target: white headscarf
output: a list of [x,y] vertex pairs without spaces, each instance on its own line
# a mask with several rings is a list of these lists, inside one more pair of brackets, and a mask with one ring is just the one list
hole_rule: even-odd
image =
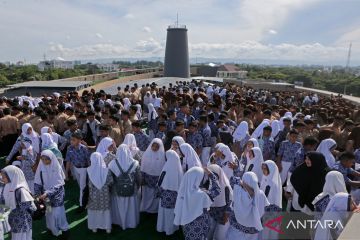
[[271,131],[271,136],[274,140],[276,138],[280,131],[280,124],[278,120],[273,120],[271,124],[272,132]]
[[261,149],[258,147],[254,147],[250,150],[252,150],[254,154],[254,158],[252,159],[248,159],[245,169],[246,172],[249,171],[250,166],[253,165],[251,172],[254,172],[259,180],[260,181],[262,180],[263,172],[262,173],[262,168],[263,158]]
[[325,179],[325,183],[323,188],[323,192],[318,195],[314,200],[312,203],[313,205],[323,198],[328,195],[331,199],[336,193],[343,192],[347,192],[343,174],[337,171],[331,171],[329,172],[328,172]]
[[114,176],[118,176],[120,175],[120,171],[115,161],[117,161],[122,169],[126,172],[134,161],[135,163],[132,169],[134,169],[138,166],[138,162],[132,158],[130,150],[128,146],[124,144],[122,144],[118,147],[116,155],[116,159],[110,162],[108,168],[116,175]]
[[59,135],[53,132],[49,133],[49,129],[51,128],[47,127],[42,127],[41,129],[41,133],[39,134],[48,133],[51,135],[51,136],[54,142],[57,144],[59,143]]
[[[6,185],[5,183],[3,194],[5,202],[5,205],[9,207],[11,210],[16,209],[17,204],[16,200],[18,200],[18,202],[25,202],[32,201],[34,200],[30,193],[30,191],[24,175],[24,174],[21,169],[15,166],[10,165],[2,169],[1,171],[6,173],[7,176],[9,181]],[[26,190],[17,190],[21,192],[20,193],[21,199],[17,199],[15,198],[15,190],[20,188],[24,188]]]
[[[31,140],[34,152],[37,153],[41,152],[40,151],[40,147],[39,136],[35,131],[30,123],[24,123],[22,126],[22,136]],[[30,128],[32,128],[32,132],[31,134],[27,134],[27,130]]]
[[244,139],[247,135],[249,130],[248,123],[246,121],[242,121],[238,126],[235,131],[234,130],[233,137],[234,141],[240,141]]
[[108,148],[112,145],[114,144],[114,140],[110,137],[106,137],[102,139],[96,149],[96,153],[97,152],[101,154],[103,158],[106,157],[106,156],[109,152]]
[[155,108],[157,108],[161,107],[162,100],[163,99],[156,97],[153,104]]
[[[340,221],[344,227],[346,222],[346,221],[349,216],[352,212],[348,212],[349,204],[349,194],[341,192],[334,195],[330,201],[320,221],[321,221],[322,225],[326,226],[326,222],[332,221],[332,222],[336,223]],[[343,229],[339,224],[336,224],[336,228],[334,229],[328,227],[317,227],[315,234],[314,240],[330,240],[335,239],[339,236]],[[355,236],[354,239],[358,239]]]
[[151,103],[150,103],[146,106],[148,106],[148,121],[150,121],[155,119],[159,116],[158,115],[155,109],[153,104]]
[[183,169],[187,169],[188,170],[195,166],[200,167],[202,166],[201,162],[198,155],[194,149],[193,150],[192,146],[187,143],[183,143],[185,144],[180,145],[180,150],[183,155],[184,155],[183,160]]
[[253,227],[260,231],[263,229],[261,221],[261,217],[262,217],[265,211],[265,207],[269,205],[269,203],[263,191],[259,189],[257,176],[252,172],[246,172],[243,176],[242,181],[254,190],[254,195],[252,198],[250,195],[244,188],[238,185],[235,185],[234,190],[234,209],[235,217],[238,223],[244,226],[249,227]]
[[102,154],[98,152],[93,152],[90,157],[91,165],[87,168],[87,172],[89,177],[89,179],[96,188],[100,190],[104,185],[106,182],[109,169],[107,168],[103,158]]
[[41,136],[42,145],[42,149],[47,149],[55,147],[57,148],[57,144],[54,141],[51,135],[52,134],[46,133],[42,133]]
[[205,192],[200,189],[200,185],[204,177],[204,170],[200,167],[193,167],[185,173],[181,183],[179,189],[174,211],[175,216],[174,221],[174,225],[185,225],[195,220],[195,219],[203,214],[203,209],[207,209],[211,206],[212,202],[209,196]]
[[233,163],[236,161],[236,157],[227,145],[222,144],[216,149],[219,151],[226,157],[223,159],[222,160],[223,165],[222,168],[227,178],[230,179],[233,175],[233,169],[231,169],[228,165],[228,163]]
[[186,142],[185,141],[181,136],[176,136],[172,138],[172,141],[178,142],[177,143],[179,147]]
[[254,138],[250,138],[248,142],[252,142],[253,143],[253,147],[259,147],[259,145],[258,140]]
[[284,128],[284,125],[283,120],[286,118],[290,119],[292,122],[292,113],[290,112],[286,112],[283,117],[281,117],[279,121],[280,129],[281,130],[285,129]]
[[[156,176],[160,176],[163,167],[165,163],[165,152],[163,143],[161,139],[155,138],[154,138],[149,145],[142,157],[141,166],[141,171],[149,175]],[[152,149],[152,145],[155,144],[155,143],[159,145],[159,148],[155,153]]]
[[[213,199],[215,200],[211,206],[214,207],[222,207],[226,205],[227,203],[227,201],[226,200],[232,201],[233,199],[233,191],[229,182],[228,178],[222,168],[215,164],[212,164],[208,166],[208,169],[215,174],[218,178],[219,186],[221,190],[219,195]],[[228,189],[229,193],[229,199],[226,199],[225,191],[226,187]]]
[[137,146],[136,139],[134,135],[130,133],[126,134],[126,135],[124,139],[123,144],[126,144],[129,148],[131,152],[133,158],[139,151],[140,151],[138,147]]
[[165,175],[162,181],[161,186],[163,189],[173,191],[178,191],[181,183],[182,178],[184,174],[178,154],[174,151],[169,149],[166,153],[166,162],[161,172],[165,172]]
[[263,128],[267,126],[270,126],[270,120],[268,119],[264,119],[260,125],[255,129],[251,136],[253,138],[257,139],[262,136],[263,132]]
[[269,170],[269,175],[267,176],[264,175],[262,178],[260,188],[262,190],[265,192],[266,187],[268,186],[270,187],[270,191],[267,197],[267,198],[270,203],[270,204],[274,204],[280,208],[282,208],[282,182],[280,176],[279,171],[277,166],[273,160],[268,160],[263,163],[267,165],[267,166]]
[[142,115],[142,108],[140,104],[136,104],[137,109],[136,116],[139,118],[137,119],[141,119]]
[[[39,165],[36,171],[35,176],[34,183],[38,184],[43,186],[44,190],[48,190],[54,187],[57,187],[62,186],[65,184],[64,179],[65,179],[65,175],[61,166],[60,165],[58,160],[54,153],[50,150],[45,150],[41,152],[41,156],[46,156],[49,160],[50,158],[50,163],[49,165],[45,165],[42,160],[39,163]],[[41,181],[41,177],[40,173],[42,173],[42,177],[43,181]]]
[[335,158],[331,152],[330,149],[335,146],[336,146],[336,144],[335,140],[334,140],[330,138],[322,140],[318,147],[316,151],[322,153],[325,157],[328,167],[331,168],[334,166],[335,162]]
[[123,98],[124,108],[125,110],[129,110],[130,106],[131,106],[131,102],[130,102],[129,98]]

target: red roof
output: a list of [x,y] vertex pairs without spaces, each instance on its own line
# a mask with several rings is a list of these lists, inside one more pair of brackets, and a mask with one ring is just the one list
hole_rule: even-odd
[[240,69],[236,66],[232,64],[223,64],[225,65],[221,65],[219,70],[222,71],[227,71],[231,72],[235,71],[239,71]]

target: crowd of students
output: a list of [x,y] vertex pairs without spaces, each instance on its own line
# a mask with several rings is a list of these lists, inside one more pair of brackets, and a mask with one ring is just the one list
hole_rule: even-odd
[[[357,211],[360,198],[360,174],[357,170],[360,163],[360,111],[358,107],[338,96],[320,96],[311,93],[258,90],[231,84],[212,84],[194,81],[172,83],[168,86],[160,87],[153,83],[139,87],[135,84],[119,90],[115,97],[104,92],[85,91],[80,95],[76,92],[45,94],[40,98],[32,97],[30,93],[12,99],[0,98],[0,156],[4,156],[7,166],[1,170],[2,190],[0,200],[3,205],[2,212],[10,211],[8,218],[3,218],[0,238],[10,227],[12,239],[26,240],[32,238],[32,213],[36,210],[35,199],[43,200],[46,205],[46,227],[53,235],[68,239],[69,227],[64,206],[65,194],[75,194],[67,191],[67,181],[76,180],[79,187],[79,212],[87,211],[88,228],[95,233],[99,230],[104,230],[111,235],[112,225],[118,225],[123,229],[136,228],[140,220],[140,211],[157,215],[156,231],[171,235],[181,229],[186,240],[215,239],[265,239],[276,238],[276,234],[263,227],[266,214],[284,211],[302,212],[322,220],[334,213]],[[341,229],[330,230],[316,229],[310,233],[314,239],[332,239],[340,234]]]

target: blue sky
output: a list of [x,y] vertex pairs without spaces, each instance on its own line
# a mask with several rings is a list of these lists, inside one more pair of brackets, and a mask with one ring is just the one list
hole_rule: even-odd
[[16,61],[26,59],[27,62],[39,62],[45,53],[48,59],[60,57],[68,60],[81,59],[136,57],[163,57],[166,35],[166,27],[176,21],[176,13],[179,13],[180,23],[188,26],[190,57],[227,58],[246,60],[262,59],[270,61],[329,64],[345,64],[349,43],[353,41],[352,65],[360,65],[360,1],[355,0],[158,0],[8,0],[0,0],[0,61]]

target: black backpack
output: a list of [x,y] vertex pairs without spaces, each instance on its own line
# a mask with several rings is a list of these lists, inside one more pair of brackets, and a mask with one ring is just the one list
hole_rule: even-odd
[[136,188],[136,183],[135,179],[131,174],[131,172],[135,163],[135,162],[132,163],[129,168],[126,172],[121,168],[117,160],[115,159],[116,164],[119,168],[120,172],[119,176],[114,176],[114,183],[113,187],[117,196],[125,197],[129,197],[134,195]]

